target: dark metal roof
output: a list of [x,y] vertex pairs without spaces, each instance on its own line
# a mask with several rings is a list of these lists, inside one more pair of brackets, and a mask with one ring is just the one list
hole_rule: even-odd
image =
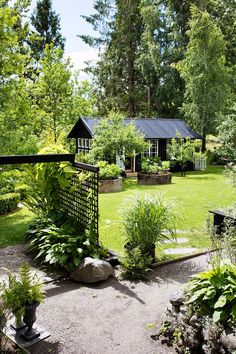
[[[125,119],[125,123],[133,123],[144,135],[145,139],[169,139],[177,137],[178,132],[184,138],[189,137],[195,139],[201,139],[200,135],[193,131],[183,120],[179,119],[152,118],[151,118],[138,118],[134,119]],[[85,126],[91,135],[93,137],[94,128],[98,123],[101,118],[86,118],[84,117],[79,119],[69,134],[67,138],[75,138],[80,136],[79,132],[81,125]]]

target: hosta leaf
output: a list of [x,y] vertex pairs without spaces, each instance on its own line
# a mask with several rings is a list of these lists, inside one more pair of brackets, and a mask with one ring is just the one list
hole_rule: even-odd
[[220,308],[224,307],[227,301],[227,299],[225,295],[221,295],[218,299],[214,306],[214,308]]
[[81,260],[82,259],[78,257],[74,257],[73,261],[76,266],[78,266],[80,264]]
[[221,315],[222,312],[217,310],[215,310],[213,314],[213,320],[215,323],[220,321]]

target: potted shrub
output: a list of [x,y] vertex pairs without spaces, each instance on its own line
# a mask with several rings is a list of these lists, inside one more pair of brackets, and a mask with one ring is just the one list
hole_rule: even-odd
[[151,159],[146,159],[142,161],[141,166],[141,170],[138,174],[138,184],[144,185],[148,185],[165,184],[171,183],[172,175],[173,174],[169,172],[170,166],[170,165],[169,161],[158,161]]
[[[142,253],[151,255],[154,262],[155,258],[155,246],[156,242],[162,242],[168,239],[173,239],[175,232],[175,215],[169,204],[165,202],[162,195],[155,196],[149,195],[136,197],[129,207],[123,212],[123,226],[126,238],[126,242],[125,247],[128,251],[137,247],[139,247]],[[163,233],[164,230],[169,232]]]
[[122,172],[120,167],[119,167],[115,164],[109,164],[109,163],[105,161],[101,161],[96,165],[100,168],[99,173],[99,192],[104,192],[102,193],[111,192],[118,192],[122,190],[122,183],[121,172]]
[[18,279],[12,272],[8,271],[8,277],[7,281],[2,282],[0,286],[1,294],[1,298],[4,305],[12,312],[16,319],[16,330],[20,330],[27,327],[26,331],[21,335],[25,340],[30,341],[39,336],[40,334],[33,329],[33,325],[36,319],[36,309],[39,304],[43,301],[45,297],[44,292],[42,289],[42,284],[37,278],[36,274],[32,275],[28,264],[22,264],[19,271],[20,275]]

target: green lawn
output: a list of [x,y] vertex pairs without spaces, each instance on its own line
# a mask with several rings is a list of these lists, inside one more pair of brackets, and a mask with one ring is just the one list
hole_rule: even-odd
[[15,212],[12,212],[6,215],[0,216],[0,248],[6,247],[6,246],[19,244],[24,242],[24,234],[28,227],[28,225],[32,219],[33,215],[33,214],[24,207]]
[[[207,171],[195,172],[188,172],[186,177],[181,177],[177,174],[173,175],[172,184],[159,186],[138,186],[136,179],[125,179],[123,187],[123,191],[119,193],[99,194],[100,221],[100,240],[106,246],[120,253],[122,252],[124,240],[122,235],[121,220],[121,210],[125,209],[135,195],[149,193],[153,194],[160,193],[164,193],[166,199],[172,203],[179,216],[178,229],[186,231],[177,237],[185,237],[189,239],[189,243],[183,245],[183,247],[196,247],[202,250],[209,246],[209,240],[205,231],[206,219],[209,209],[215,209],[233,204],[236,200],[236,192],[222,175],[222,167],[214,166],[210,166]],[[32,214],[25,208],[16,212],[0,217],[0,247],[22,243],[24,239],[24,233],[29,223],[32,218]]]
[[153,194],[160,193],[164,193],[166,199],[172,203],[179,216],[178,229],[186,231],[177,237],[184,237],[189,239],[189,243],[182,246],[185,247],[196,247],[202,250],[209,246],[209,239],[207,236],[205,228],[206,224],[206,218],[208,214],[208,210],[226,206],[232,204],[236,201],[236,192],[222,174],[222,167],[216,166],[211,166],[205,171],[196,171],[187,173],[186,177],[180,177],[179,174],[174,174],[171,185],[149,186],[138,186],[136,179],[127,179],[124,183],[124,191],[119,193],[103,194],[99,195],[100,215],[100,238],[103,244],[119,252],[122,251],[124,240],[121,227],[121,210],[125,208],[134,195],[149,193]]

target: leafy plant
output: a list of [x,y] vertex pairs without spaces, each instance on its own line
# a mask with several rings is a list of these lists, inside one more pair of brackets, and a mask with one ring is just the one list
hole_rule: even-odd
[[[60,211],[60,196],[58,192],[61,189],[70,187],[70,180],[72,176],[76,174],[76,169],[68,162],[52,162],[48,163],[39,163],[34,166],[30,166],[27,168],[28,176],[27,184],[29,185],[28,198],[27,196],[26,202],[27,206],[34,212],[38,214],[40,212],[48,215],[51,211],[56,210]],[[62,145],[54,145],[43,149],[38,153],[42,154],[51,153],[66,153],[67,151],[63,149]]]
[[168,154],[172,162],[178,162],[182,169],[181,176],[185,176],[185,172],[187,163],[188,161],[193,162],[194,160],[194,154],[201,149],[198,141],[197,140],[193,141],[189,138],[183,138],[179,133],[177,134],[176,134],[178,139],[173,138],[168,146]]
[[100,254],[104,253],[103,247],[97,248],[96,241],[92,233],[86,230],[77,222],[72,219],[67,219],[62,225],[58,226],[50,219],[44,217],[40,217],[35,219],[27,232],[25,240],[28,242],[29,250],[35,254],[35,258],[40,260],[45,263],[66,268],[68,271],[72,271],[86,256],[90,256],[100,258]]
[[99,176],[100,180],[114,179],[118,178],[121,174],[121,168],[119,167],[115,164],[109,164],[108,162],[104,161],[98,161],[100,162],[96,164],[100,168],[99,172]]
[[168,161],[162,161],[161,165],[163,170],[168,171],[169,171],[170,167],[170,162]]
[[147,275],[150,270],[150,265],[151,267],[152,260],[151,256],[145,255],[141,251],[140,247],[136,247],[131,250],[132,251],[127,251],[126,255],[123,258],[121,262],[121,275],[123,278],[130,279],[143,279],[147,280],[148,279]]
[[188,284],[187,289],[187,293],[188,299],[187,304],[195,311],[201,315],[212,317],[214,322],[224,325],[229,325],[236,324],[236,265],[232,264],[229,260],[224,260],[218,265],[207,271],[194,275]]
[[[156,242],[163,242],[164,240],[172,238],[175,232],[175,223],[176,217],[170,205],[164,201],[163,195],[154,196],[145,194],[145,196],[140,196],[136,197],[128,208],[123,211],[123,226],[126,237],[126,241],[134,247],[140,247],[140,250],[144,253],[148,252]],[[165,229],[169,233],[162,233]]]
[[17,205],[20,201],[20,194],[18,193],[6,193],[8,194],[0,195],[0,215],[3,214],[7,213],[17,208]]
[[44,292],[42,289],[43,285],[39,280],[36,273],[33,275],[28,264],[22,264],[19,270],[20,275],[19,280],[12,272],[8,271],[8,279],[0,284],[1,296],[2,301],[6,308],[8,308],[16,317],[17,323],[19,324],[21,319],[24,314],[24,309],[26,305],[32,304],[36,302],[39,303],[43,302],[45,297]]

